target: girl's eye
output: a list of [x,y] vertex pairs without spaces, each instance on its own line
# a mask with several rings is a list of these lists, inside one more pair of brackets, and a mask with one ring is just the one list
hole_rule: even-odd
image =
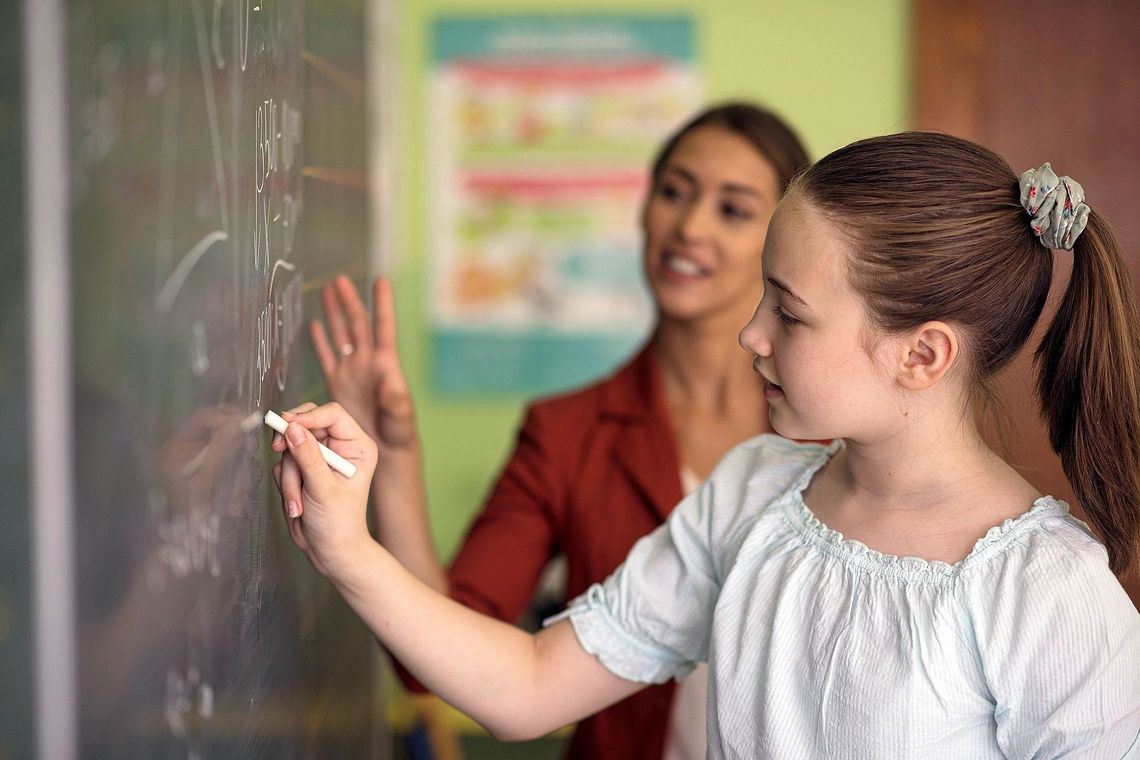
[[778,319],[783,325],[790,326],[800,324],[800,321],[777,305],[773,309],[774,312]]

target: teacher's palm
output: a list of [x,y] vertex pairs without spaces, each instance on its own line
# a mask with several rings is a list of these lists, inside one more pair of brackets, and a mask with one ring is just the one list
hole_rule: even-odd
[[379,446],[382,460],[384,453],[411,448],[416,440],[414,405],[402,369],[396,345],[395,313],[390,283],[383,277],[374,282],[374,314],[371,320],[363,302],[347,277],[338,276],[333,284],[324,288],[321,294],[327,329],[318,320],[311,323],[311,335],[322,373],[331,398],[342,405]]

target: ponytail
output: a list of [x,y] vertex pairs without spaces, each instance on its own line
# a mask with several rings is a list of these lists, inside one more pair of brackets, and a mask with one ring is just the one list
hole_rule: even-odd
[[1039,395],[1053,450],[1059,455],[1064,470],[1092,525],[1106,543],[1111,570],[1121,577],[1140,565],[1140,340],[1140,331],[1130,274],[1109,225],[1092,212],[1086,228],[1074,244],[1072,276],[1055,317],[1034,354],[1039,370]]

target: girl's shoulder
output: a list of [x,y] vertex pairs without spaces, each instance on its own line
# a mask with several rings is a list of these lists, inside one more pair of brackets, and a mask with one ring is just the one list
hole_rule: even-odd
[[1073,516],[1067,503],[1049,496],[1044,496],[1035,500],[1028,510],[993,527],[978,540],[974,550],[964,563],[964,570],[980,576],[1015,573],[1046,577],[1059,567],[1076,566],[1108,567],[1107,551],[1088,525]]
[[1129,627],[1140,635],[1140,616],[1110,568],[1106,548],[1088,526],[1073,516],[1065,502],[1046,496],[1037,500],[1029,511],[990,530],[963,564],[961,578],[976,610],[985,616],[1001,617],[1020,606],[1023,611],[1030,608],[1042,611],[1039,621],[1069,617],[1077,609],[1079,617],[1092,616],[1099,620],[1127,621]]
[[795,441],[771,434],[763,434],[740,443],[729,451],[706,480],[693,495],[691,508],[699,511],[701,521],[708,525],[711,543],[725,547],[734,544],[733,536],[740,537],[751,530],[764,516],[775,516],[781,510],[771,508],[802,489],[813,473],[829,460],[840,445]]
[[740,443],[728,452],[711,474],[707,481],[722,488],[741,488],[753,490],[784,492],[802,478],[807,477],[824,464],[839,447],[839,443],[800,442],[769,433],[765,433]]
[[[1088,729],[1068,737],[1090,750],[1101,731],[1108,742],[1114,736],[1126,745],[1134,741],[1140,724],[1140,683],[1135,674],[1140,671],[1140,615],[1109,568],[1106,550],[1085,524],[1071,516],[1065,503],[1043,496],[1028,513],[995,530],[961,574],[968,633],[963,639],[972,642],[988,689],[998,706],[999,732],[1009,741],[1031,742],[1036,748],[1063,738],[1055,732],[1078,724]],[[1051,750],[1050,757],[1066,753]]]

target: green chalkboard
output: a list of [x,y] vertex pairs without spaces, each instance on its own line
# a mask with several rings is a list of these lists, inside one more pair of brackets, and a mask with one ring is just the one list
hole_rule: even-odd
[[31,607],[30,540],[27,442],[28,438],[26,338],[28,311],[24,284],[26,272],[24,258],[18,254],[24,246],[23,223],[24,219],[22,141],[23,66],[18,3],[0,4],[0,401],[5,409],[0,415],[4,431],[0,438],[0,482],[4,497],[0,510],[6,527],[0,533],[0,685],[0,759],[33,756],[32,704],[27,696],[33,692]]
[[74,0],[66,4],[68,97],[73,398],[77,741],[81,756],[102,758],[355,757],[384,756],[374,665],[378,653],[366,630],[289,542],[268,470],[272,462],[260,413],[294,404],[319,388],[303,323],[315,311],[318,287],[335,271],[363,272],[369,238],[365,106],[365,12],[363,0]]

